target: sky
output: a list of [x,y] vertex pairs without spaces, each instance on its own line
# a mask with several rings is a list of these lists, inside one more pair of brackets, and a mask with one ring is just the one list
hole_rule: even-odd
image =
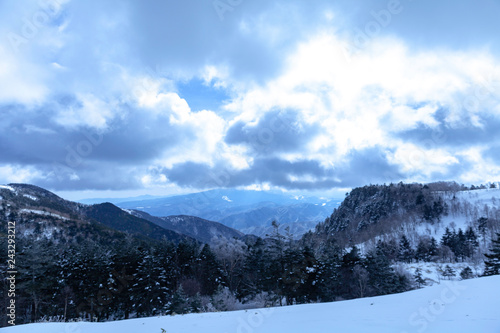
[[331,193],[371,183],[453,181],[466,184],[477,184],[500,180],[500,25],[498,0],[460,1],[400,0],[379,1],[217,0],[152,1],[114,0],[52,0],[30,1],[0,0],[0,184],[29,182],[70,198],[130,196],[144,194],[164,195],[218,188],[233,188],[298,192]]

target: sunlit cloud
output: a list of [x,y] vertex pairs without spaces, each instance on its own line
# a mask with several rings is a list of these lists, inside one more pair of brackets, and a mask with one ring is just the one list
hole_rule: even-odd
[[[310,2],[258,1],[242,4],[233,11],[224,13],[224,21],[209,2],[194,9],[183,3],[89,2],[60,1],[51,11],[30,0],[24,5],[2,3],[0,14],[0,33],[8,37],[0,46],[0,113],[0,149],[0,183],[27,181],[54,189],[145,190],[164,189],[180,191],[222,186],[259,189],[306,190],[343,189],[371,182],[455,180],[463,182],[483,182],[497,179],[500,161],[491,157],[500,144],[495,125],[500,125],[500,54],[494,44],[496,36],[478,21],[472,30],[483,32],[474,39],[450,40],[448,32],[432,31],[432,25],[413,27],[417,14],[429,7],[424,3],[408,4],[383,25],[370,13],[387,9],[361,0],[356,10],[350,4],[333,5],[327,1]],[[377,33],[366,37],[362,46],[356,44],[357,34],[371,24],[380,24]],[[469,13],[450,8],[449,25],[457,27]],[[30,20],[43,14],[43,18],[29,34]],[[416,33],[432,35],[433,42],[425,43]],[[476,5],[467,10],[483,11]]]

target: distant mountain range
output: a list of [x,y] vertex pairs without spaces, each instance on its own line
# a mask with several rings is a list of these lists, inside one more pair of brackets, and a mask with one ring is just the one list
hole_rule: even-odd
[[242,231],[251,228],[269,227],[274,219],[281,224],[292,223],[302,223],[321,222],[332,213],[333,209],[340,205],[341,199],[326,199],[314,197],[295,196],[279,193],[260,191],[225,189],[220,189],[197,193],[167,197],[120,202],[116,203],[120,208],[139,210],[158,217],[175,216],[183,215],[194,216],[207,220],[220,222],[226,226]]
[[117,205],[118,203],[125,202],[133,201],[148,200],[161,198],[165,198],[165,196],[164,196],[142,195],[140,196],[133,197],[117,198],[91,198],[79,200],[77,202],[90,205],[108,202]]
[[[120,203],[120,207],[108,202],[98,203],[89,205],[65,200],[44,189],[29,184],[11,184],[0,186],[0,202],[8,213],[19,218],[20,224],[27,220],[45,221],[36,230],[50,238],[54,232],[62,237],[67,233],[65,226],[70,225],[77,230],[86,229],[82,236],[100,238],[93,234],[104,227],[111,232],[125,233],[145,239],[158,240],[166,239],[177,243],[183,240],[195,240],[202,243],[210,243],[214,238],[241,239],[248,233],[264,238],[272,231],[271,222],[275,220],[282,224],[282,230],[289,226],[289,232],[294,238],[298,238],[332,213],[333,209],[338,206],[338,201],[309,197],[294,197],[289,195],[257,191],[227,190],[216,190],[192,194],[152,199],[146,195],[140,200]],[[23,223],[23,227],[31,231],[32,225]],[[98,198],[86,202],[98,202]]]

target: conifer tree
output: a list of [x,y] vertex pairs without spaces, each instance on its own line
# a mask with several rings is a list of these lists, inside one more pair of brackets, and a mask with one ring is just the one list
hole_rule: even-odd
[[465,238],[464,253],[466,257],[471,257],[479,246],[479,243],[476,235],[474,231],[470,226],[466,231],[465,234]]
[[333,238],[325,242],[318,257],[318,285],[320,296],[324,301],[334,301],[337,296],[339,296],[338,289],[338,285],[340,281],[339,271],[342,261],[342,251]]
[[411,263],[411,262],[414,257],[414,251],[411,247],[410,243],[406,236],[407,235],[403,235],[400,241],[399,253],[398,254],[398,259],[402,261],[407,263]]
[[460,273],[460,275],[461,279],[466,280],[464,279],[469,279],[474,277],[474,275],[470,267],[468,266],[467,265]]
[[422,261],[426,262],[430,260],[430,252],[431,242],[429,238],[426,238],[422,237],[419,241],[415,254],[415,257],[418,261]]
[[459,228],[457,234],[455,235],[454,248],[452,248],[453,251],[456,257],[461,259],[462,261],[465,259],[466,255],[466,237],[464,233],[461,228]]
[[176,255],[175,257],[176,263],[180,270],[178,275],[185,277],[192,277],[193,273],[193,267],[195,267],[195,263],[197,255],[197,247],[194,243],[187,241],[181,241],[177,246]]
[[386,242],[381,240],[378,240],[376,247],[377,253],[384,255],[387,259],[391,261],[395,261],[397,259],[398,255],[398,245],[394,238]]
[[188,298],[183,289],[181,285],[174,293],[170,303],[167,307],[167,314],[184,314],[189,312],[190,308],[190,306],[188,302]]
[[453,239],[453,235],[448,226],[445,229],[445,232],[441,239],[441,245],[445,245],[451,248],[452,248]]
[[366,260],[366,268],[369,274],[369,285],[373,295],[383,295],[392,293],[396,284],[394,271],[390,264],[389,260],[383,255],[372,252],[367,255]]
[[356,267],[362,264],[361,259],[358,248],[354,245],[350,252],[346,253],[342,258],[341,264],[339,268],[339,281],[338,285],[339,295],[348,298],[354,298],[354,290],[356,286],[356,281],[353,279],[355,267]]
[[269,254],[272,264],[268,266],[268,276],[270,284],[270,291],[278,295],[280,304],[283,305],[282,303],[284,288],[284,283],[283,278],[286,268],[285,254],[290,244],[290,239],[287,240],[287,237],[280,232],[280,224],[275,221],[272,222],[273,232],[269,236],[271,241],[271,245],[269,248]]
[[197,275],[198,279],[201,284],[201,295],[211,295],[217,291],[219,285],[223,285],[225,281],[225,277],[222,269],[217,261],[215,256],[213,252],[211,251],[210,247],[207,243],[203,248],[197,260]]
[[493,240],[491,249],[489,254],[485,254],[486,259],[485,262],[485,270],[483,275],[485,276],[496,275],[500,274],[500,233],[497,233],[497,239]]
[[435,238],[433,237],[432,237],[430,242],[429,249],[429,256],[430,260],[435,260],[435,259],[438,254],[438,244]]
[[267,283],[269,281],[267,278],[268,265],[270,261],[267,253],[265,250],[265,245],[263,240],[259,237],[254,244],[248,247],[248,253],[244,261],[242,271],[242,282],[240,287],[238,290],[239,296],[243,297],[248,296],[253,296],[262,291],[269,291]]
[[417,288],[421,288],[424,284],[425,286],[425,280],[422,275],[422,271],[420,267],[416,267],[418,268],[415,270],[414,278],[417,285]]
[[450,279],[455,276],[455,270],[451,267],[452,266],[446,265],[444,271],[442,273],[443,277]]

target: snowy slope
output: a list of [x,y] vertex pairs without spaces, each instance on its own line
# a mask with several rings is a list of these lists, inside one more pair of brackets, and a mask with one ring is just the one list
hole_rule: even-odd
[[500,204],[500,202],[492,202],[494,197],[496,201],[500,200],[500,188],[495,188],[493,189],[482,189],[478,190],[466,191],[457,192],[456,195],[457,198],[467,200],[472,204],[476,204],[482,206],[487,205],[490,207],[498,207]]
[[444,278],[442,273],[447,265],[451,267],[455,273],[455,276],[451,278],[454,280],[460,280],[460,273],[465,267],[469,267],[472,271],[473,276],[476,277],[482,275],[484,271],[484,263],[482,262],[475,265],[465,262],[456,262],[452,263],[448,262],[443,263],[429,262],[415,262],[411,263],[398,263],[397,266],[402,266],[408,273],[415,274],[417,268],[420,268],[422,277],[426,281],[426,285],[429,286],[442,282]]
[[379,333],[398,332],[437,332],[441,333],[450,332],[458,333],[463,332],[500,332],[500,275],[456,282],[443,282],[439,285],[400,294],[338,302],[220,313],[208,313],[136,319],[103,323],[45,323],[24,325],[3,329],[7,333],[26,333],[30,332],[45,333],[109,333],[113,332],[130,333],[162,333],[162,329],[169,333],[275,333],[367,332]]

